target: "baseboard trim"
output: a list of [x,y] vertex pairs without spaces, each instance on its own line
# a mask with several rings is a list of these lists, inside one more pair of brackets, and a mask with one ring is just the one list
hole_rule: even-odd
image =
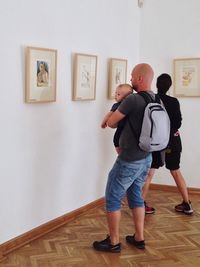
[[23,246],[40,237],[56,229],[73,220],[94,208],[99,207],[104,205],[104,198],[101,198],[80,208],[76,210],[59,217],[46,223],[27,232],[4,243],[0,245],[0,261],[4,260],[6,255],[15,250]]
[[[157,184],[152,184],[154,183],[150,184],[150,190],[158,190],[172,192],[178,192],[178,190],[176,186],[169,185]],[[191,194],[200,194],[200,188],[196,188],[188,187],[188,193]]]

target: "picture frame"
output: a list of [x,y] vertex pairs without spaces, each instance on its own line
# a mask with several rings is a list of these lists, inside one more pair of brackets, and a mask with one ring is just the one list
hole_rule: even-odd
[[91,100],[95,100],[96,98],[96,87],[97,67],[97,63],[98,57],[95,55],[76,53],[74,55],[74,70],[73,89],[72,100],[77,101]]
[[56,88],[57,66],[57,50],[53,49],[34,47],[26,47],[26,79],[25,102],[28,103],[35,103],[56,102]]
[[110,99],[114,99],[115,97],[115,92],[116,88],[119,84],[123,84],[126,83],[127,77],[127,65],[128,61],[125,59],[114,58],[110,58],[109,63],[109,69],[108,88],[108,98]]
[[173,63],[174,73],[174,95],[178,97],[200,97],[200,58],[182,58],[178,59],[174,59]]

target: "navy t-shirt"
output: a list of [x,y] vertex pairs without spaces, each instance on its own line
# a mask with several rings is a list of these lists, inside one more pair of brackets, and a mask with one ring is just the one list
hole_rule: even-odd
[[[122,131],[125,125],[126,119],[125,117],[124,119],[123,119],[119,122],[113,138],[113,142],[115,147],[119,147],[119,141]],[[116,102],[118,103],[114,103],[111,109],[112,112],[116,111],[121,103],[122,102]]]

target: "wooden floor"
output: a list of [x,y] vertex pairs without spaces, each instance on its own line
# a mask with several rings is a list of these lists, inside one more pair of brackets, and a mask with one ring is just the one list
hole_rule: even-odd
[[145,230],[146,250],[139,250],[128,245],[125,241],[125,236],[134,232],[132,224],[131,215],[129,209],[124,205],[122,211],[122,216],[120,233],[122,246],[122,252],[119,254],[103,253],[94,251],[92,247],[92,241],[104,239],[107,232],[107,226],[106,219],[103,207],[94,209],[86,214],[58,229],[8,255],[6,259],[0,265],[0,267],[97,267],[102,267],[107,266],[120,267],[200,267],[200,200],[199,195],[191,195],[191,200],[195,211],[193,215],[189,216],[175,212],[173,208],[175,204],[180,203],[180,196],[176,193],[153,190],[149,193],[149,198],[156,209],[156,215],[145,215]]

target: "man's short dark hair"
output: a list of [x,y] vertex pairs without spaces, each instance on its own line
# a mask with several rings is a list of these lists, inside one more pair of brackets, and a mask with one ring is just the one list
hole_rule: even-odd
[[168,91],[172,84],[172,80],[170,75],[166,73],[161,74],[157,79],[157,81],[156,85],[158,89],[158,93],[163,94],[164,94]]

